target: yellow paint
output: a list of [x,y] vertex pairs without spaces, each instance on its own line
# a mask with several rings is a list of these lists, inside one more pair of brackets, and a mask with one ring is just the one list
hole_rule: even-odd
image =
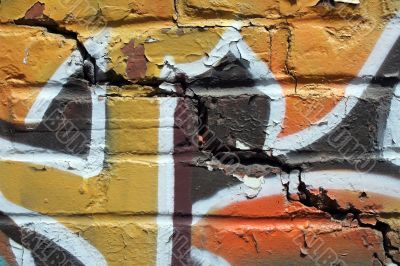
[[158,134],[158,117],[159,113],[157,100],[149,98],[135,98],[137,99],[113,97],[108,100],[108,118],[109,130],[107,131],[108,139],[108,146],[110,150],[115,153],[121,153],[125,152],[136,153],[147,153],[153,154],[157,153],[157,149],[158,145],[156,137]]
[[[110,65],[116,72],[126,76],[126,63],[127,57],[122,53],[121,49],[133,39],[136,46],[142,44],[145,46],[145,55],[148,60],[146,77],[159,77],[161,69],[164,64],[166,55],[174,58],[176,63],[191,62],[201,59],[206,53],[212,50],[220,39],[224,29],[213,29],[204,31],[197,29],[191,29],[163,28],[156,24],[151,25],[131,26],[123,26],[113,29],[109,50],[111,61]],[[150,42],[151,38],[154,42]]]
[[36,28],[20,26],[2,25],[0,28],[0,51],[2,51],[0,57],[0,119],[16,123],[22,123],[28,111],[32,105],[41,87],[49,80],[56,70],[69,56],[76,47],[75,41],[67,39],[60,35],[48,33],[41,28]]
[[[96,16],[101,16],[104,21],[108,21],[131,20],[147,18],[172,19],[173,11],[173,0],[165,0],[156,4],[150,0],[140,0],[142,1],[126,0],[113,1],[111,0],[62,0],[58,1],[50,0],[42,0],[38,2],[45,4],[44,14],[54,20],[65,24],[78,23],[84,23],[94,21]],[[28,10],[38,1],[36,0],[3,0],[0,5],[0,21],[4,22],[7,21],[23,18]]]
[[262,27],[258,27],[254,28],[246,27],[241,30],[241,33],[243,37],[243,39],[256,55],[258,58],[262,59],[265,63],[270,64],[271,53],[270,44],[271,46],[270,38],[270,34],[266,29]]
[[122,265],[155,265],[155,256],[157,233],[157,229],[154,218],[150,216],[142,216],[120,215],[115,214],[111,215],[101,215],[77,217],[64,217],[59,219],[74,232],[78,233],[91,243],[95,243],[97,247],[107,259],[108,264],[117,266]]
[[336,3],[336,7],[332,7],[325,5],[316,5],[321,1],[315,0],[299,0],[295,1],[275,0],[252,0],[243,2],[239,0],[189,0],[185,1],[179,1],[178,8],[180,15],[178,19],[179,23],[185,25],[202,26],[206,25],[208,26],[221,25],[228,26],[234,21],[239,21],[245,25],[250,25],[275,26],[279,24],[283,24],[294,18],[305,19],[318,19],[323,18],[332,22],[331,18],[348,20],[351,17],[362,17],[366,19],[370,18],[372,13],[384,11],[383,17],[390,15],[399,10],[399,2],[395,0],[384,1],[380,0],[364,1],[357,5],[342,3]]
[[[45,214],[53,216],[72,230],[83,234],[105,257],[111,265],[121,265],[120,263],[151,265],[155,258],[156,246],[156,220],[155,216],[144,218],[135,216],[123,219],[116,223],[112,223],[114,215],[123,214],[141,214],[146,213],[154,215],[157,211],[158,172],[157,161],[158,122],[159,112],[158,101],[150,98],[144,99],[122,98],[109,101],[108,113],[114,127],[127,128],[130,122],[132,127],[152,127],[152,131],[143,134],[143,129],[128,132],[124,135],[108,134],[109,150],[109,155],[104,171],[98,176],[85,180],[78,176],[54,169],[39,166],[26,163],[10,162],[0,162],[0,190],[7,199],[25,208]],[[119,152],[118,148],[124,146],[129,139],[134,139],[128,145],[130,150],[136,149],[137,143],[143,143],[145,151],[155,155],[141,156],[135,155],[117,156],[112,154]],[[84,221],[68,215],[79,215]],[[110,129],[109,134],[116,131]],[[104,213],[108,215],[98,215]]]

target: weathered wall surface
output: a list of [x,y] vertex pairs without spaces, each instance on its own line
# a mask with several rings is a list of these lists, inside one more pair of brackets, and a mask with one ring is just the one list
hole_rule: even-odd
[[48,0],[0,0],[0,265],[398,265],[400,257],[400,2],[396,0],[325,1],[310,0]]

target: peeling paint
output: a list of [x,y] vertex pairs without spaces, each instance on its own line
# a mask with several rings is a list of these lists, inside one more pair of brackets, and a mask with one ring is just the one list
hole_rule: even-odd
[[26,19],[34,19],[41,18],[45,9],[45,4],[41,3],[42,2],[37,2],[27,11],[24,17]]
[[357,5],[361,3],[360,2],[359,0],[334,0],[335,2],[340,3],[344,3],[353,4]]
[[304,265],[400,265],[399,137],[400,49],[399,2],[394,0],[348,1],[208,1],[204,0],[166,1],[53,1],[0,1],[0,244],[0,264],[20,265]]
[[134,79],[134,80],[142,78],[144,79],[147,68],[147,62],[145,56],[144,45],[140,45],[136,47],[134,46],[134,42],[132,39],[127,45],[122,48],[122,52],[127,56],[128,56],[127,63],[126,73],[129,79]]

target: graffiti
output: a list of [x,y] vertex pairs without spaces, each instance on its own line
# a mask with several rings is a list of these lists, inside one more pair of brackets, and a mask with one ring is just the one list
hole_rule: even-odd
[[400,207],[399,104],[400,35],[399,6],[397,1],[372,0],[367,3],[346,3],[319,1],[303,3],[252,1],[208,4],[204,1],[116,1],[9,1],[0,1],[0,84],[0,264],[11,265],[396,265],[400,263],[400,251],[398,217]]

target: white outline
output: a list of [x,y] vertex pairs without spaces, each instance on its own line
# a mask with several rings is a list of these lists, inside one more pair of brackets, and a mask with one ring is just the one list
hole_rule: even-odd
[[396,165],[400,166],[399,149],[400,151],[400,83],[396,85],[390,108],[390,112],[387,121],[386,128],[384,133],[383,144],[383,158],[387,160]]
[[[193,216],[192,225],[196,224],[202,217],[208,213],[213,209],[221,209],[234,203],[245,201],[249,201],[246,195],[246,191],[248,187],[243,183],[239,183],[239,184],[223,189],[219,191],[212,196],[206,199],[200,200],[196,202],[192,205],[192,214]],[[280,194],[284,196],[283,186],[282,185],[279,176],[270,176],[264,178],[264,182],[261,187],[261,189],[257,196],[259,198],[267,196],[278,195]]]
[[173,153],[174,147],[174,116],[177,104],[177,98],[159,98],[159,107],[160,113],[159,117],[158,146],[159,153],[158,162],[158,207],[157,224],[158,228],[157,239],[157,258],[156,265],[161,266],[170,265],[172,257],[172,242],[171,238],[173,233],[173,220],[172,216],[174,212],[174,178],[175,178]]
[[217,266],[215,265],[222,266],[230,266],[231,264],[223,258],[207,250],[195,248],[196,247],[192,247],[191,250],[191,258],[197,263],[194,265],[203,266]]
[[[88,155],[86,159],[76,156],[66,154],[51,150],[13,142],[0,137],[0,160],[5,161],[14,161],[31,163],[50,167],[75,174],[84,178],[88,178],[96,176],[102,172],[105,155],[104,153],[105,145],[106,102],[105,98],[106,90],[106,84],[90,87],[92,103],[92,122],[90,146]],[[27,125],[40,123],[45,113],[50,106],[54,99],[61,91],[69,76],[82,68],[82,58],[79,51],[75,50],[58,68],[45,86],[41,90],[25,119]],[[95,52],[95,57],[100,60],[100,68],[103,70],[107,69],[105,56],[110,35],[110,31],[107,29],[97,37],[89,39],[84,45],[88,51]]]
[[361,70],[356,78],[347,86],[344,97],[326,116],[317,122],[311,125],[307,128],[297,133],[276,140],[272,146],[269,146],[267,141],[265,142],[264,149],[272,149],[275,156],[288,153],[288,152],[302,148],[312,143],[327,134],[337,126],[348,115],[358,102],[358,98],[361,97],[368,87],[369,83],[358,84],[362,78],[375,76],[381,66],[398,38],[400,37],[400,18],[396,17],[389,22],[386,26],[382,34]]
[[68,251],[79,260],[86,265],[104,266],[108,264],[101,253],[84,239],[71,232],[69,229],[62,225],[56,220],[50,217],[42,215],[24,208],[8,201],[1,193],[0,195],[0,201],[1,211],[5,213],[9,217],[20,227],[28,229],[46,237],[64,249]]
[[325,170],[302,173],[302,181],[308,186],[315,188],[323,188],[328,191],[331,189],[341,189],[360,192],[371,192],[391,197],[400,198],[400,179],[392,176],[375,173],[361,173],[354,171],[352,171],[337,169]]
[[[388,175],[373,173],[361,173],[354,171],[339,169],[325,170],[302,173],[302,180],[306,185],[317,189],[321,187],[329,191],[329,189],[343,189],[343,190],[372,192],[383,195],[400,198],[400,179]],[[212,210],[216,210],[221,209],[234,203],[245,201],[249,201],[245,194],[246,186],[241,183],[240,184],[220,190],[209,198],[198,201],[192,205],[192,211],[193,217],[192,225],[194,225]],[[262,186],[257,198],[275,195],[284,195],[282,184],[278,176],[274,176],[264,177],[264,183]]]
[[105,155],[104,156],[105,142],[105,115],[106,110],[105,95],[106,86],[90,87],[92,99],[92,123],[90,149],[86,159],[76,156],[70,155],[47,149],[39,148],[28,145],[13,142],[6,139],[0,138],[0,161],[12,161],[25,162],[40,165],[47,166],[75,174],[84,178],[89,178],[97,175],[102,171]]
[[[325,135],[335,128],[352,110],[357,104],[359,99],[370,85],[361,79],[374,77],[375,76],[400,34],[400,17],[395,17],[386,26],[370,55],[355,79],[347,86],[343,99],[324,117],[301,131],[291,135],[280,138],[277,137],[281,131],[284,122],[286,105],[283,91],[266,64],[256,56],[249,46],[245,42],[239,31],[240,27],[236,28],[230,28],[222,35],[221,39],[208,55],[199,60],[189,63],[175,64],[174,59],[170,56],[165,57],[165,65],[161,72],[160,77],[166,80],[160,87],[174,92],[173,81],[177,73],[183,73],[189,76],[189,80],[209,70],[218,63],[220,59],[230,52],[240,59],[241,58],[246,60],[250,63],[249,70],[256,82],[254,89],[259,91],[271,98],[270,111],[270,115],[266,131],[267,135],[264,145],[264,150],[272,150],[275,156],[285,154],[291,151],[302,148],[312,143]],[[275,80],[268,85],[261,84],[260,80],[268,81]],[[242,92],[249,93],[248,89]]]
[[[34,125],[41,122],[46,111],[49,107],[53,100],[60,92],[70,76],[81,69],[83,66],[83,59],[79,50],[74,50],[71,54],[58,68],[46,84],[41,90],[35,101],[29,111],[25,119],[25,124],[30,125],[30,124]],[[109,42],[111,33],[110,29],[106,28],[101,34],[90,38],[84,43],[84,45],[88,52],[94,57],[99,68],[103,71],[107,71],[107,46]]]
[[53,100],[60,92],[70,76],[75,73],[82,68],[83,58],[78,50],[74,50],[71,54],[58,68],[52,76],[47,83],[40,91],[28,113],[25,119],[25,124],[29,125],[33,125],[37,124],[41,122],[46,111],[47,111]]

